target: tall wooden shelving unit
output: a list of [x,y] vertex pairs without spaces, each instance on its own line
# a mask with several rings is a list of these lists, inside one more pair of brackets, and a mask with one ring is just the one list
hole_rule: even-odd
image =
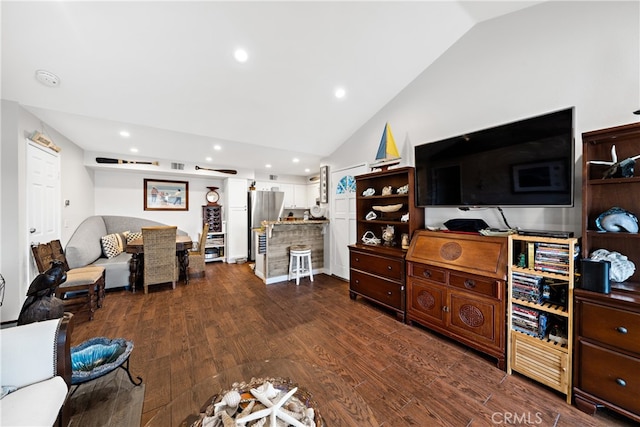
[[583,155],[582,257],[587,259],[596,248],[619,252],[635,264],[636,268],[633,274],[623,282],[611,282],[611,292],[607,294],[577,288],[575,292],[576,332],[574,362],[574,398],[576,406],[586,412],[593,413],[600,407],[606,407],[640,423],[640,310],[640,234],[625,232],[605,232],[598,230],[595,221],[600,214],[613,207],[619,207],[640,217],[640,161],[636,161],[633,176],[623,177],[619,175],[604,178],[608,166],[596,164],[590,161],[612,161],[611,151],[615,146],[618,161],[640,155],[640,122],[582,133]]
[[[531,236],[511,235],[509,239],[508,294],[507,374],[511,374],[514,370],[565,394],[567,403],[572,403],[573,311],[573,301],[575,277],[575,262],[578,240],[574,238],[564,239]],[[563,333],[550,337],[550,330],[555,323]],[[548,299],[544,297],[545,289],[553,290],[554,297]],[[540,317],[547,319],[545,326]],[[560,342],[561,335],[565,338],[565,342]]]
[[[413,166],[385,170],[356,176],[356,215],[357,243],[349,246],[350,256],[350,298],[355,299],[359,295],[395,311],[399,320],[404,321],[406,312],[405,271],[405,256],[408,249],[401,246],[401,236],[406,233],[410,238],[415,230],[424,227],[424,209],[415,207],[415,174]],[[393,243],[387,246],[381,241],[380,244],[364,244],[361,239],[365,233],[370,232],[381,240],[383,227],[394,226],[395,236]],[[374,206],[396,205],[401,204],[401,208],[397,212],[383,213],[373,210]],[[375,191],[374,195],[364,196],[363,192],[371,187]],[[382,195],[383,188],[388,186],[392,188],[391,194]],[[376,219],[367,219],[367,213],[376,212]],[[398,189],[407,185],[407,191],[398,193]],[[408,215],[408,220],[402,221],[402,215]]]

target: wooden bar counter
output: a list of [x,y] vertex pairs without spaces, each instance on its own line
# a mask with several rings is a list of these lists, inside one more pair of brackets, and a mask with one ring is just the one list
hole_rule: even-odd
[[255,274],[267,284],[277,283],[288,280],[289,256],[289,247],[293,245],[309,245],[312,252],[312,265],[314,274],[324,272],[324,252],[325,236],[328,232],[329,220],[310,220],[280,221],[263,221],[263,228],[251,231],[258,234],[256,241],[258,245],[256,255]]

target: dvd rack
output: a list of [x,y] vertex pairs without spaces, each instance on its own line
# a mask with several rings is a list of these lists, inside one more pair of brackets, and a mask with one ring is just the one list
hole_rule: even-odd
[[567,395],[567,402],[571,403],[571,392],[573,317],[573,293],[576,263],[579,253],[578,240],[574,238],[566,239],[536,236],[510,235],[509,240],[508,285],[508,342],[507,371],[509,375],[514,370]]

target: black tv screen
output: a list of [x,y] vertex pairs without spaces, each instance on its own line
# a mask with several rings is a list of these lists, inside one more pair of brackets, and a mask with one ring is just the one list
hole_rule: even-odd
[[573,107],[567,109],[446,139],[416,146],[415,155],[417,204],[424,207],[431,206],[470,207],[479,206],[544,206],[573,207],[574,166]]

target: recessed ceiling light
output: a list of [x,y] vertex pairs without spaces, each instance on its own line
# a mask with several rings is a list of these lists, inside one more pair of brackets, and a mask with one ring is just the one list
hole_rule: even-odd
[[248,59],[248,55],[247,51],[241,48],[239,48],[235,50],[234,55],[235,59],[239,62],[241,63],[245,63]]
[[208,162],[211,162],[212,160],[212,158],[211,157],[207,157],[204,159]]
[[270,168],[273,166],[271,164],[267,164],[266,163],[265,168]]
[[219,151],[223,148],[219,145],[214,145],[214,150]]
[[130,148],[130,151],[134,153],[137,153],[138,151],[138,149],[134,147]]
[[124,131],[124,130],[119,132],[120,136],[126,138],[130,136],[130,133],[128,131]]
[[307,173],[311,171],[310,170],[309,168],[305,168],[305,170],[303,170]]
[[298,163],[299,161],[299,159],[298,158],[294,158],[291,160],[295,163]]
[[344,88],[340,87],[338,89],[337,87],[334,93],[334,94],[336,98],[340,99],[344,98],[346,94],[346,90]]

